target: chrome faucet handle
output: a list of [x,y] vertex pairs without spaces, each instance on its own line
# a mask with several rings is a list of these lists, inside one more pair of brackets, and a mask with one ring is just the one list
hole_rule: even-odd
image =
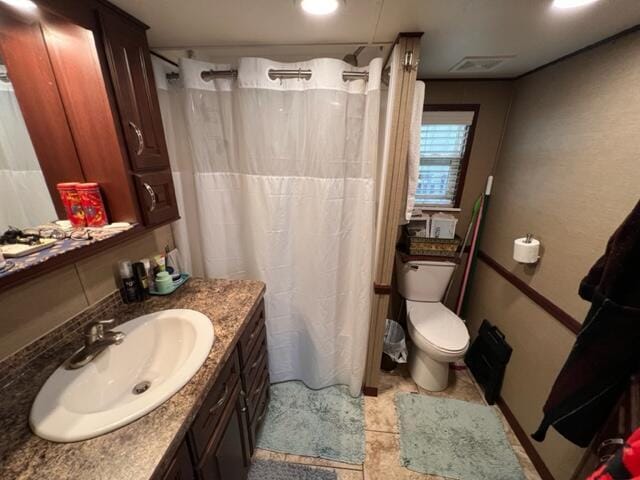
[[105,319],[107,320],[102,320],[88,324],[85,329],[85,335],[86,343],[89,344],[93,343],[103,337],[104,333],[104,327],[107,326],[107,327],[115,325],[115,319]]

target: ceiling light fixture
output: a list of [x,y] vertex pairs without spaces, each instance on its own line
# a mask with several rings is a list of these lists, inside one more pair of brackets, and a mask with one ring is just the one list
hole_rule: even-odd
[[560,9],[566,9],[579,7],[594,3],[599,0],[553,0],[552,7]]
[[33,1],[29,0],[0,0],[3,3],[20,10],[32,10],[37,9],[37,5]]
[[310,14],[315,15],[327,15],[332,13],[336,11],[339,5],[339,0],[301,0],[301,6],[304,11]]

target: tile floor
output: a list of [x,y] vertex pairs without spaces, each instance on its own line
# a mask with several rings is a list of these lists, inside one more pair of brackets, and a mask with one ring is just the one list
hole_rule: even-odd
[[[366,456],[364,465],[354,465],[321,459],[261,450],[256,451],[255,458],[309,465],[322,469],[334,469],[339,480],[447,480],[440,477],[417,473],[400,466],[399,453],[399,439],[394,396],[396,392],[410,392],[450,398],[485,404],[480,390],[466,370],[451,371],[452,379],[447,391],[437,393],[429,392],[418,387],[409,376],[405,368],[401,368],[391,373],[382,372],[378,397],[365,397],[365,426]],[[527,480],[541,480],[527,455],[498,408],[494,407],[502,420],[509,440],[522,466]]]

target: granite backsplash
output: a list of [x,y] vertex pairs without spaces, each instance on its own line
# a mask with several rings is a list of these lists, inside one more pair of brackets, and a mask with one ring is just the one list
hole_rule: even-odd
[[74,338],[82,335],[85,326],[89,323],[104,319],[115,318],[118,324],[116,312],[123,304],[122,298],[119,291],[115,291],[98,302],[90,306],[63,324],[43,336],[16,353],[0,362],[0,391],[9,385],[22,375],[24,371],[28,369],[29,365],[51,349],[57,349]]

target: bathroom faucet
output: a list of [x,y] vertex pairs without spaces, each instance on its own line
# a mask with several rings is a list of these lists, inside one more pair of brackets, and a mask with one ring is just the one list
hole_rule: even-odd
[[124,341],[125,334],[121,332],[107,331],[104,330],[105,326],[113,326],[115,322],[114,318],[91,323],[85,328],[85,345],[79,350],[67,361],[66,368],[69,370],[77,369],[86,365],[102,353],[109,345],[118,345]]

